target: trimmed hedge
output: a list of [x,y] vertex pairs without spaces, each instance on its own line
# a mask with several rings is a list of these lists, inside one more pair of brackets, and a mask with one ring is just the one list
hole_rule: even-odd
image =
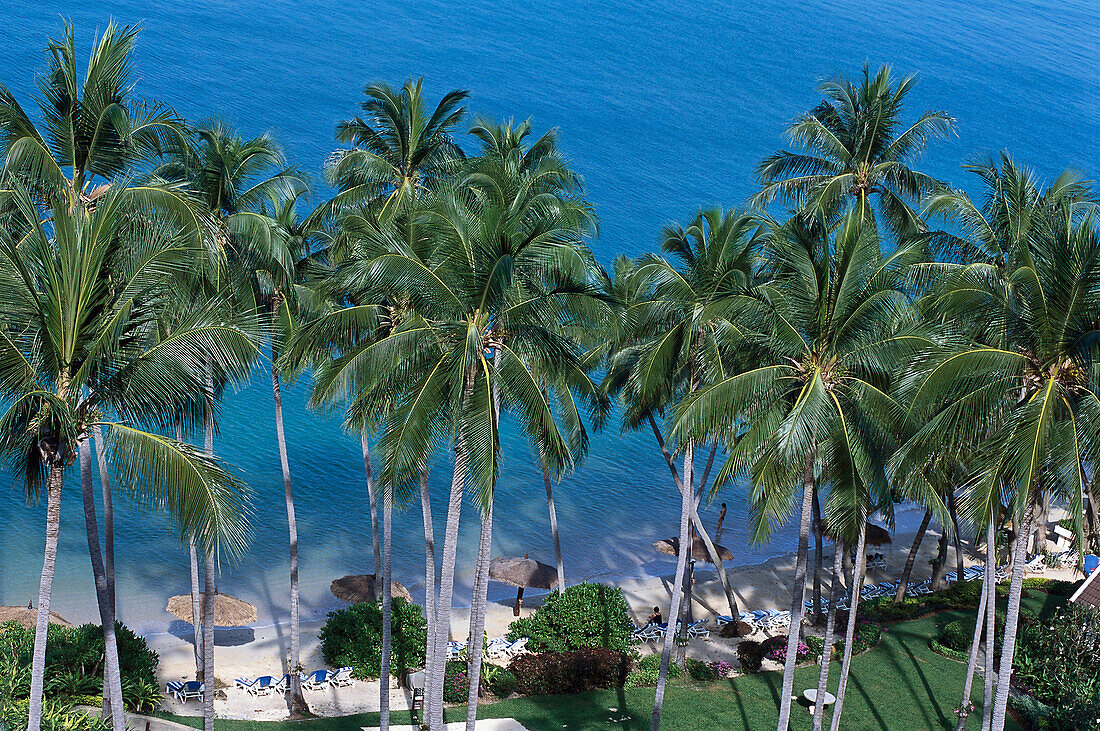
[[577,651],[562,653],[547,652],[522,654],[510,662],[509,669],[516,678],[515,690],[524,695],[551,695],[581,693],[591,690],[621,687],[625,681],[630,668],[631,659],[627,653],[601,648],[587,648]]
[[[354,677],[362,679],[378,678],[381,670],[382,613],[380,603],[362,602],[341,610],[331,612],[320,632],[321,650],[326,663],[333,667],[352,666]],[[392,604],[391,674],[397,676],[403,669],[424,666],[426,654],[426,634],[427,624],[418,605],[411,603],[400,597],[393,597]]]
[[564,593],[551,593],[533,615],[516,620],[511,624],[506,636],[511,642],[525,637],[529,639],[527,649],[533,653],[552,652],[561,653],[588,648],[601,648],[622,652],[629,652],[635,644],[631,637],[634,627],[629,617],[629,609],[620,588],[586,582],[566,588]]

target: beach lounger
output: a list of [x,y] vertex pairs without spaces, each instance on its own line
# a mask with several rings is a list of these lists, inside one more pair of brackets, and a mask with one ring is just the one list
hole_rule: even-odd
[[1040,554],[1038,554],[1026,563],[1024,568],[1026,573],[1044,573],[1046,569],[1046,557]]
[[485,652],[488,657],[494,659],[501,659],[505,658],[512,643],[503,638],[493,638],[485,645]]
[[688,636],[700,639],[709,639],[710,632],[706,625],[707,625],[707,620],[703,619],[689,624],[687,631]]
[[237,688],[244,690],[251,695],[260,696],[268,695],[277,692],[282,692],[284,687],[283,683],[287,676],[285,676],[281,679],[277,679],[272,676],[261,676],[253,680],[246,678],[238,678],[233,681]]
[[338,669],[330,675],[329,680],[330,684],[334,687],[350,687],[354,685],[354,681],[352,677],[353,668],[349,666],[345,666]]
[[205,688],[204,684],[198,681],[169,681],[166,685],[166,693],[176,698],[179,702],[183,703],[193,699],[201,699],[204,693]]
[[323,669],[314,671],[302,677],[302,688],[305,690],[321,690],[331,686],[331,679],[334,673]]
[[448,660],[460,660],[467,646],[466,642],[448,641],[447,646]]
[[510,659],[526,652],[526,647],[529,642],[529,638],[523,636],[510,644],[506,651],[506,657]]

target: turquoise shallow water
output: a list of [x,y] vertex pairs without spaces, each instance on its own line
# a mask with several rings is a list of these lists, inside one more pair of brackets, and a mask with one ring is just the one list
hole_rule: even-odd
[[[294,163],[315,171],[333,146],[333,125],[354,112],[364,83],[423,75],[433,97],[454,86],[472,90],[471,109],[497,117],[533,117],[536,129],[560,126],[564,148],[586,180],[601,219],[601,236],[593,244],[600,260],[654,249],[661,225],[686,219],[702,203],[736,205],[752,192],[754,163],[782,144],[782,131],[792,117],[816,104],[818,78],[888,62],[900,73],[920,72],[909,110],[946,109],[958,119],[958,137],[934,145],[920,163],[930,173],[964,183],[958,165],[973,154],[1007,149],[1046,176],[1070,165],[1096,173],[1100,159],[1100,9],[1095,2],[960,3],[926,0],[725,3],[631,2],[452,3],[428,0],[344,4],[336,9],[316,0],[145,2],[75,0],[65,3],[21,3],[0,14],[0,80],[27,102],[48,34],[58,33],[61,15],[72,18],[83,41],[112,17],[144,25],[137,56],[141,93],[170,103],[191,119],[220,113],[250,133],[272,129]],[[593,438],[591,456],[557,491],[569,579],[671,572],[672,560],[655,555],[648,544],[675,531],[678,502],[650,435],[620,435],[615,427]],[[306,612],[321,612],[332,606],[327,583],[343,573],[372,571],[359,443],[340,432],[338,420],[306,412],[301,386],[286,397],[287,434],[298,505]],[[267,616],[286,605],[285,517],[267,380],[261,376],[225,402],[217,449],[256,490],[256,520],[249,554],[222,574],[221,589],[255,601]],[[166,522],[123,502],[118,527],[120,608],[124,618],[152,632],[166,625],[163,600],[187,589],[185,554]],[[493,553],[551,557],[541,480],[528,449],[509,432]],[[0,604],[22,604],[35,595],[41,559],[43,508],[26,504],[10,477],[0,480]],[[68,492],[54,606],[70,619],[91,619],[94,609],[77,494]],[[420,514],[415,509],[395,519],[395,566],[399,579],[414,585],[422,572]],[[764,548],[749,547],[739,493],[731,489],[724,542],[745,563],[792,548],[789,531]],[[460,582],[469,582],[477,523],[466,520],[459,564]],[[447,465],[433,474],[440,531]]]

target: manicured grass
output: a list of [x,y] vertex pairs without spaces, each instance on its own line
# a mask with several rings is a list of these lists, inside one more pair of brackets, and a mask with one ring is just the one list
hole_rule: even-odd
[[[877,647],[854,658],[844,708],[844,728],[853,730],[918,729],[954,729],[956,706],[965,673],[965,665],[932,652],[927,644],[947,623],[970,613],[954,610],[890,626]],[[665,698],[662,729],[681,731],[709,728],[736,729],[765,729],[776,727],[782,679],[781,673],[770,671],[704,686],[681,681],[670,683]],[[623,729],[631,731],[647,730],[654,697],[652,687],[594,692],[570,696],[523,697],[479,706],[479,718],[515,718],[532,731],[552,731],[586,729]],[[378,713],[294,723],[217,721],[217,731],[337,731],[378,725]],[[1042,616],[1066,600],[1035,591],[1023,604]],[[818,667],[809,665],[796,671],[795,693],[816,686]],[[810,716],[804,706],[795,705],[792,715],[792,729],[810,729]],[[465,708],[448,709],[447,721],[464,720]],[[840,662],[833,662],[830,690],[835,690]],[[972,695],[976,706],[981,703],[982,687],[978,679]],[[409,723],[407,713],[394,714],[393,723]],[[980,712],[971,719],[971,728],[980,726]],[[175,719],[200,727],[199,719]],[[1019,729],[1010,719],[1008,728]]]

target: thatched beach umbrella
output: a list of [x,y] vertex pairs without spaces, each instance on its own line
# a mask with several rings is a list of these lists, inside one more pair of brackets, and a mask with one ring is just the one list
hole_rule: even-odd
[[[223,627],[237,627],[255,623],[257,619],[256,607],[245,601],[229,595],[215,592],[213,625]],[[192,623],[192,607],[191,594],[173,596],[169,601],[165,610],[187,623]],[[205,594],[199,593],[200,606],[205,602]]]
[[[693,537],[689,559],[696,561],[713,562],[704,542],[700,536]],[[657,541],[652,545],[660,552],[675,557],[679,556],[679,537],[674,537]],[[733,554],[725,547],[714,543],[714,548],[723,562],[733,560]]]
[[525,588],[552,589],[557,585],[557,576],[556,569],[540,562],[526,557],[521,558],[517,557],[502,557],[491,560],[489,571],[489,577],[494,580],[514,586],[518,588],[517,596],[514,608],[514,616],[519,616],[522,599]]
[[[335,580],[330,584],[330,591],[339,600],[349,604],[354,604],[362,602],[374,602],[378,601],[379,586],[375,574],[368,575],[348,575]],[[401,597],[411,603],[412,596],[408,589],[398,582],[394,581],[391,584],[391,594],[395,597]]]
[[[27,628],[35,628],[37,621],[37,610],[30,607],[18,607],[0,606],[0,625],[14,621]],[[66,627],[74,626],[55,612],[51,612],[49,622],[55,624]]]

